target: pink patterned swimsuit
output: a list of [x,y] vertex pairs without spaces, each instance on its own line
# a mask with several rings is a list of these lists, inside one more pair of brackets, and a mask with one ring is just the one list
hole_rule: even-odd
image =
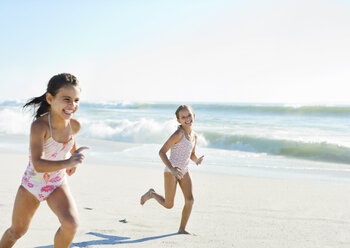
[[[65,174],[66,169],[62,169],[57,171],[41,173],[36,171],[33,165],[31,157],[29,157],[29,163],[23,176],[21,185],[25,188],[36,197],[39,201],[43,201],[47,199],[52,192],[57,188],[61,186],[66,183],[66,179]],[[60,160],[64,160],[70,156],[70,152],[73,146],[74,142],[73,136],[69,141],[65,143],[60,143],[54,140],[52,136],[52,132],[50,120],[50,115],[48,116],[50,131],[50,138],[44,142],[43,153],[43,159],[56,161]]]
[[[188,166],[190,159],[191,154],[196,140],[191,141],[187,140],[183,131],[183,136],[181,140],[177,143],[172,146],[170,152],[170,156],[169,160],[171,163],[173,167],[177,167],[181,170],[181,174],[184,175],[188,172]],[[172,172],[166,166],[164,172]]]

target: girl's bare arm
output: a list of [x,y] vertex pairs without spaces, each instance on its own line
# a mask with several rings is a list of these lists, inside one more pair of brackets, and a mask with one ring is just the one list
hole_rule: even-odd
[[50,172],[60,170],[66,168],[70,168],[82,162],[84,156],[81,152],[81,148],[74,152],[71,158],[65,160],[55,161],[47,160],[42,158],[43,154],[43,147],[46,135],[49,131],[44,121],[40,120],[35,120],[31,126],[30,139],[31,158],[34,167],[37,172]]
[[195,144],[191,153],[190,159],[198,165],[201,164],[202,160],[203,162],[204,156],[204,155],[199,158],[198,159],[195,153],[195,150],[197,142],[197,134],[195,137]]
[[183,134],[177,130],[171,136],[164,144],[160,150],[159,153],[159,155],[163,162],[165,164],[175,177],[181,177],[181,173],[178,168],[174,168],[168,158],[166,154],[174,144],[178,143],[181,139]]

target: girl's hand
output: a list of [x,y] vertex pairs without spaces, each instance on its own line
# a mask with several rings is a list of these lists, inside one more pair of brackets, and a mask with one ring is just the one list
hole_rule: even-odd
[[177,167],[173,167],[171,170],[172,175],[177,179],[180,180],[183,176],[180,169]]
[[87,147],[81,147],[79,148],[73,152],[71,158],[70,156],[69,161],[71,165],[71,167],[73,167],[78,164],[82,163],[82,162],[85,158],[84,154],[80,153],[84,150],[86,149],[90,149]]
[[70,176],[74,174],[76,170],[76,167],[71,167],[73,168],[66,169],[66,172],[68,176]]
[[196,165],[197,165],[201,164],[204,158],[204,155],[202,156],[196,160],[196,163],[195,161]]

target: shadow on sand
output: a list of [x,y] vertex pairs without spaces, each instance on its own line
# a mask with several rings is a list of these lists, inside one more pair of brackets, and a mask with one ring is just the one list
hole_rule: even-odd
[[[94,232],[90,232],[86,234],[97,236],[96,237],[104,238],[100,240],[95,240],[83,242],[73,243],[71,244],[70,248],[77,247],[84,247],[94,245],[103,245],[122,244],[137,243],[158,239],[172,236],[179,235],[179,233],[174,233],[157,236],[149,237],[138,239],[132,240],[131,241],[129,237],[122,237],[110,235],[106,235]],[[34,248],[53,248],[53,244],[48,246],[40,246]]]

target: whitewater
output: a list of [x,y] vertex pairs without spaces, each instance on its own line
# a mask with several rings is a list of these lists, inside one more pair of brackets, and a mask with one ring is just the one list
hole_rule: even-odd
[[[300,173],[304,175],[330,176],[335,174],[344,176],[350,168],[350,125],[349,121],[350,113],[350,106],[344,105],[301,105],[245,103],[189,103],[193,106],[196,117],[194,129],[198,135],[198,152],[205,154],[206,159],[202,169],[225,173],[262,174],[267,175]],[[102,158],[108,162],[128,160],[147,165],[163,166],[158,157],[158,151],[167,138],[176,130],[178,124],[174,113],[179,103],[135,103],[106,101],[108,102],[81,102],[80,108],[75,116],[82,124],[82,128],[78,136],[79,143],[89,144],[93,148],[89,153],[92,159]],[[27,150],[28,146],[27,139],[32,118],[32,112],[22,110],[23,101],[5,101],[0,103],[0,150]]]

